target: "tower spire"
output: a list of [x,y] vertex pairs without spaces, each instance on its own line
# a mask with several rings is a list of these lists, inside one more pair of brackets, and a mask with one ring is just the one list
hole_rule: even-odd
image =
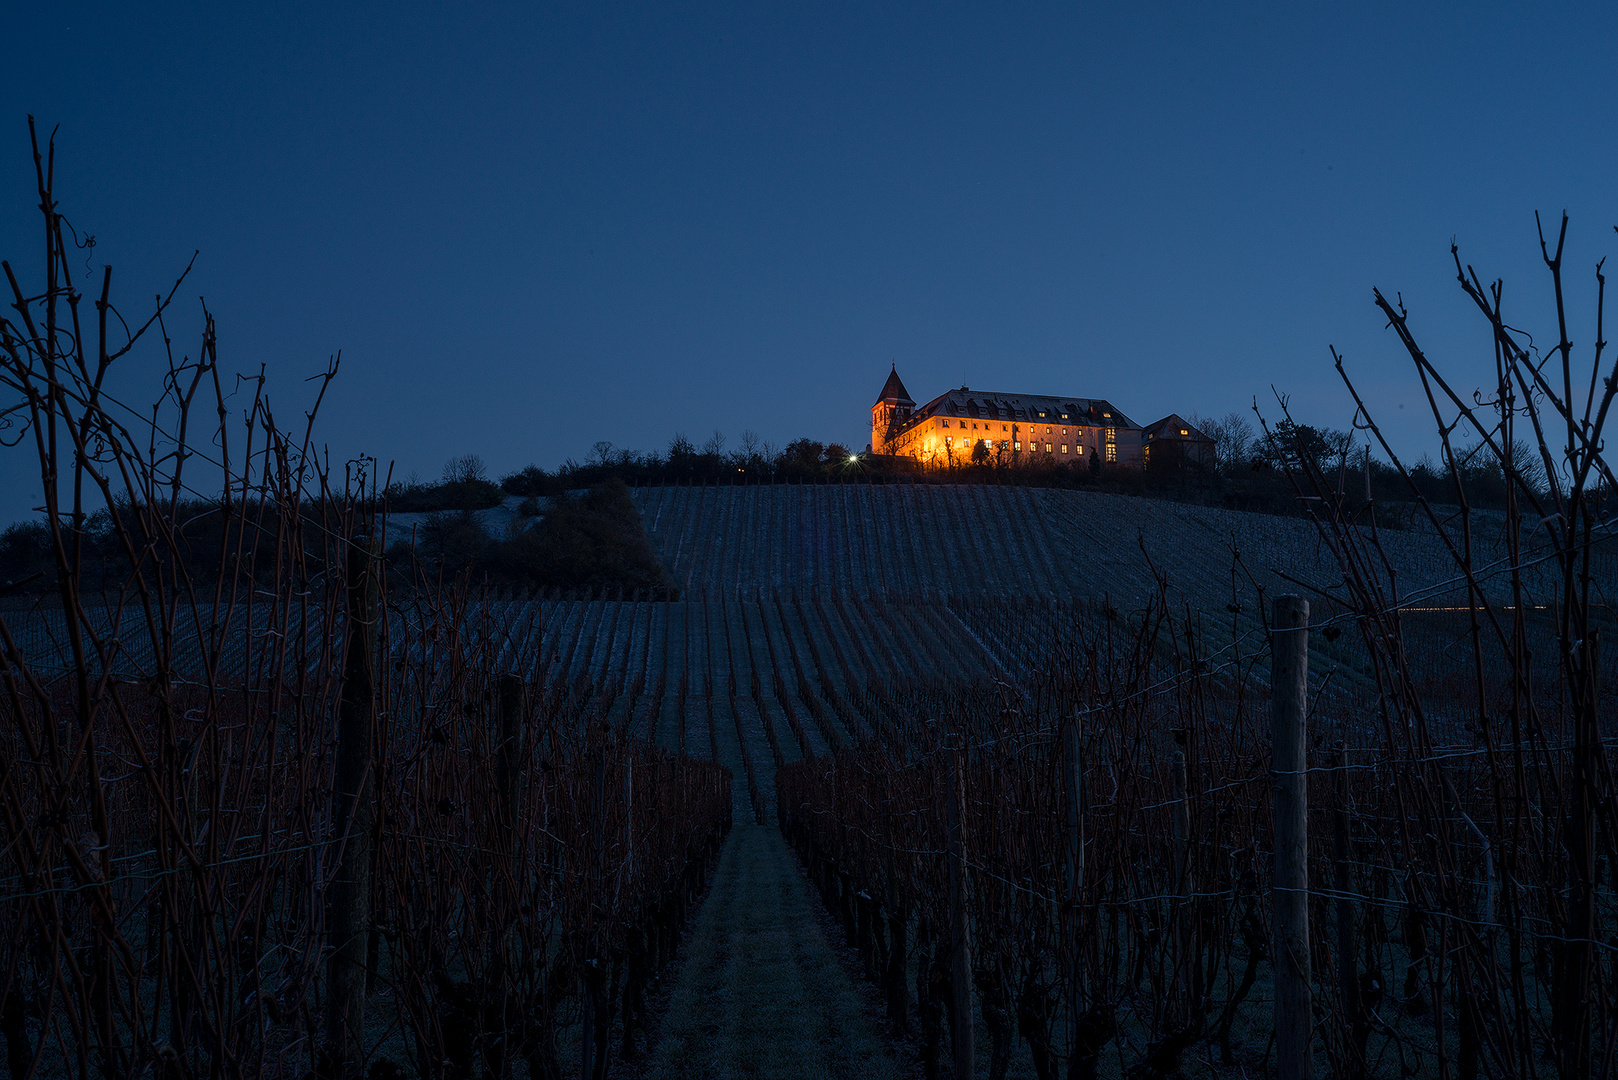
[[890,373],[872,409],[872,435],[871,448],[874,453],[885,454],[889,440],[911,413],[915,405],[899,376],[898,377],[895,362],[890,365]]
[[877,399],[877,404],[890,403],[896,405],[914,406],[915,402],[910,397],[901,379],[897,374],[896,363],[891,366],[889,375]]

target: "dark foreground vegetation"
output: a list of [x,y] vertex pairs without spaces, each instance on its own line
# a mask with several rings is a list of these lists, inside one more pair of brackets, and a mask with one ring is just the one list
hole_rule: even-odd
[[[0,617],[0,1038],[13,1077],[603,1078],[646,1048],[647,997],[721,852],[737,804],[787,838],[929,1076],[1007,1075],[1019,1060],[1037,1077],[1300,1076],[1599,1078],[1618,1060],[1618,796],[1611,781],[1612,614],[1598,568],[1613,477],[1601,448],[1618,369],[1576,358],[1564,332],[1547,359],[1502,321],[1500,291],[1455,267],[1495,337],[1496,381],[1479,403],[1427,363],[1402,308],[1376,298],[1434,401],[1440,464],[1404,467],[1344,374],[1387,470],[1323,451],[1286,418],[1264,436],[1266,463],[1175,483],[1271,484],[1316,527],[1326,574],[1310,580],[1312,657],[1333,669],[1304,686],[1285,678],[1266,585],[1233,565],[1229,606],[1210,611],[1172,605],[1165,583],[1141,605],[1106,598],[910,597],[798,588],[725,596],[504,601],[476,568],[504,557],[481,547],[462,559],[428,533],[494,507],[490,482],[465,466],[445,483],[379,491],[372,461],[329,473],[308,435],[279,427],[261,391],[242,421],[203,432],[188,421],[225,409],[214,327],[205,312],[198,353],[169,363],[152,426],[126,430],[100,387],[144,332],[77,332],[80,298],[43,154],[44,283],[14,291],[0,334],[10,415],[38,448],[44,531],[7,538],[54,593],[54,608]],[[586,577],[646,570],[620,460],[518,481],[550,572]],[[1383,540],[1388,500],[1415,516],[1452,567],[1445,590],[1407,596]],[[1278,789],[1307,792],[1306,881],[1279,877]],[[413,547],[380,550],[394,497],[428,517]],[[1309,725],[1305,767],[1274,767],[1276,716]],[[839,453],[817,449],[812,470],[768,479],[830,479]],[[199,460],[217,470],[219,493],[200,497]],[[1560,241],[1545,250],[1561,312]],[[1061,482],[1170,483],[1100,474]],[[109,273],[96,308],[111,314]]]
[[[35,147],[46,246],[42,282],[24,290],[12,273],[13,313],[0,320],[0,354],[10,423],[37,451],[45,520],[26,554],[56,593],[49,619],[0,618],[0,1035],[11,1077],[347,1077],[606,1076],[612,1060],[640,1046],[647,994],[714,866],[731,823],[730,774],[719,765],[662,750],[607,723],[591,685],[538,680],[535,651],[516,649],[461,580],[439,581],[422,571],[408,595],[393,595],[379,555],[373,462],[332,475],[308,436],[279,427],[261,385],[241,421],[225,401],[213,322],[204,311],[197,353],[169,360],[151,425],[130,431],[101,387],[110,365],[131,362],[157,315],[128,331],[110,302],[110,269],[98,284],[99,329],[78,333],[81,297],[51,189],[55,147]],[[580,515],[621,513],[610,492]],[[217,468],[218,495],[193,498],[211,474]]]
[[[1602,453],[1602,427],[1618,389],[1618,369],[1576,359],[1564,332],[1548,363],[1500,318],[1502,287],[1487,287],[1456,257],[1458,279],[1493,331],[1498,380],[1482,401],[1459,393],[1426,360],[1401,306],[1375,298],[1428,388],[1459,515],[1416,501],[1454,566],[1448,679],[1418,678],[1424,659],[1410,628],[1435,601],[1405,598],[1379,540],[1379,517],[1307,454],[1282,466],[1342,577],[1315,594],[1314,649],[1354,634],[1372,660],[1365,685],[1309,686],[1310,747],[1303,770],[1277,773],[1270,742],[1305,712],[1281,707],[1289,677],[1254,640],[1245,651],[1235,602],[1228,637],[1197,612],[1079,613],[1056,629],[1048,661],[1028,680],[892,688],[854,707],[867,736],[779,773],[781,824],[884,995],[894,1025],[918,1030],[928,1075],[971,1071],[977,1030],[990,1038],[989,1076],[1002,1077],[1018,1041],[1039,1077],[1161,1077],[1189,1072],[1331,1076],[1609,1077],[1618,1048],[1618,904],[1608,871],[1618,858],[1618,800],[1611,782],[1613,664],[1599,643],[1618,627],[1591,555],[1612,536],[1602,508],[1615,482]],[[1483,561],[1465,473],[1481,456],[1504,479],[1506,558]],[[1307,877],[1281,882],[1283,789],[1307,793]],[[980,633],[1015,638],[1028,632],[1025,614],[987,606],[974,617]],[[1364,426],[1416,497],[1423,480],[1400,465],[1339,361]],[[1563,294],[1560,239],[1544,246],[1559,315]],[[1464,432],[1485,449],[1464,455],[1452,441]],[[1529,570],[1548,562],[1556,571],[1548,587]]]

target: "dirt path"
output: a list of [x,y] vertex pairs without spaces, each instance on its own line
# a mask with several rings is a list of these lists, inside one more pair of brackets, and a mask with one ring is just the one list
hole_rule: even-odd
[[824,936],[814,897],[785,841],[774,827],[743,823],[740,813],[683,957],[645,1076],[649,1078],[815,1077],[900,1077],[908,1074],[879,1029],[879,1022],[865,1014],[861,997]]

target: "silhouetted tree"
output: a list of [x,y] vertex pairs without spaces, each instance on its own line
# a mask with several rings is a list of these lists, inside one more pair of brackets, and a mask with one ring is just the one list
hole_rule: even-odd
[[1220,418],[1203,417],[1193,413],[1188,419],[1193,426],[1204,433],[1214,442],[1216,468],[1221,475],[1233,475],[1239,470],[1244,470],[1248,468],[1254,437],[1252,424],[1240,413],[1232,411]]

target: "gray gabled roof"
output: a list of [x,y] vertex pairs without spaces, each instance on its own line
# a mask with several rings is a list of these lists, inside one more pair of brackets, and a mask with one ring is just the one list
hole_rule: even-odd
[[[1175,412],[1145,427],[1144,431],[1148,438],[1169,438],[1213,442],[1206,434]],[[1182,430],[1188,431],[1190,435],[1182,436],[1178,433]]]
[[958,416],[1005,419],[1026,422],[1066,423],[1077,425],[1134,428],[1139,426],[1106,400],[1064,396],[976,391],[963,387],[940,395],[917,410],[916,416]]

